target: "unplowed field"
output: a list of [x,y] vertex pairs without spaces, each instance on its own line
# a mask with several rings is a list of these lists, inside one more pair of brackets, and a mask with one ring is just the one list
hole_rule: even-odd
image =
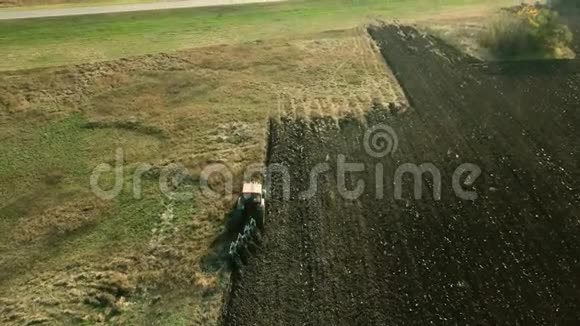
[[[274,175],[268,211],[267,229],[261,248],[239,274],[233,276],[230,296],[222,314],[225,325],[572,325],[580,322],[580,154],[580,76],[576,62],[506,65],[488,65],[464,56],[437,40],[408,27],[386,26],[369,30],[407,95],[411,108],[400,114],[378,106],[370,111],[364,120],[348,118],[338,121],[322,118],[307,121],[296,119],[271,121],[269,163],[279,163],[288,167],[291,178],[289,200],[284,200],[283,181],[279,173]],[[440,201],[431,193],[437,185],[429,174],[423,174],[422,198],[414,199],[411,177],[404,177],[403,199],[395,199],[393,182],[396,169],[404,163],[431,163],[440,170],[442,189]],[[364,145],[367,127],[386,123],[395,131],[399,141],[397,150],[381,158],[370,156]],[[472,186],[466,186],[464,177],[460,179],[464,189],[477,191],[477,200],[465,200],[457,197],[452,186],[453,173],[463,162],[477,165],[482,173]],[[346,189],[355,189],[359,180],[365,183],[364,193],[356,199],[346,199],[341,195],[337,160],[343,154],[347,162],[364,164],[365,171],[346,174]],[[329,169],[316,178],[317,193],[308,200],[301,196],[301,191],[308,188],[312,170],[318,164]],[[383,163],[384,176],[376,178],[377,163]]]

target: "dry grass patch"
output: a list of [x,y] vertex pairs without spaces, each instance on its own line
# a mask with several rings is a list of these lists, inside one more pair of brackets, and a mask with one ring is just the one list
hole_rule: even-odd
[[98,223],[99,219],[106,215],[107,206],[108,202],[93,198],[65,203],[63,206],[52,206],[37,214],[19,220],[12,230],[11,234],[12,240],[20,243],[27,242],[45,241],[55,237],[64,237],[84,227],[87,227]]

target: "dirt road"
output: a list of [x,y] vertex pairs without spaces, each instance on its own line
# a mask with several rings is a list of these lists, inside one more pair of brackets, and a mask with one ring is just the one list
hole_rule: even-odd
[[[389,113],[385,108],[376,108],[365,117],[368,125],[388,124],[399,138],[398,150],[382,158],[373,158],[364,147],[366,124],[356,119],[345,119],[337,123],[330,119],[273,121],[271,132],[269,162],[287,165],[291,176],[291,199],[284,200],[281,176],[275,177],[268,211],[269,223],[262,248],[233,280],[231,294],[223,314],[224,325],[571,325],[580,322],[580,172],[578,165],[580,125],[579,73],[548,63],[544,69],[529,70],[527,65],[510,66],[478,64],[447,46],[410,28],[389,27],[370,30],[406,93],[413,108],[404,113]],[[432,191],[438,185],[429,174],[423,174],[422,198],[414,200],[410,175],[404,178],[403,199],[394,199],[395,169],[405,163],[431,163],[440,171],[442,183],[441,200],[435,200]],[[477,192],[478,198],[473,201],[458,198],[452,186],[453,176],[459,166],[467,162],[475,164],[483,171],[472,187],[463,187]],[[346,189],[355,189],[358,181],[364,181],[365,192],[356,200],[347,200],[339,192],[337,158],[345,154],[346,162],[364,163],[365,171],[346,174]],[[304,199],[300,193],[308,187],[312,168],[318,164],[327,164],[329,170],[315,179],[318,190],[312,198]],[[376,178],[377,163],[383,163],[384,178]]]
[[20,10],[8,9],[10,10],[0,10],[0,20],[28,19],[35,18],[69,16],[89,15],[127,12],[144,11],[199,7],[222,6],[254,3],[273,2],[285,1],[283,0],[185,0],[179,1],[173,0],[162,2],[136,4],[87,7],[52,9]]

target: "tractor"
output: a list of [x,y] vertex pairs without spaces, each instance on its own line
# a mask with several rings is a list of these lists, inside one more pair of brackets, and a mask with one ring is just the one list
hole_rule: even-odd
[[248,225],[251,219],[255,219],[257,228],[261,231],[264,231],[265,209],[265,191],[260,183],[254,182],[244,183],[242,190],[242,193],[236,201],[230,223],[230,228],[232,231],[239,232],[243,230],[244,226]]
[[265,210],[265,192],[259,183],[252,182],[243,184],[242,193],[236,202],[229,225],[230,232],[234,233],[238,233],[237,240],[230,242],[229,253],[233,265],[239,270],[242,265],[247,263],[250,253],[256,251],[257,245],[261,242],[258,231],[263,232],[264,228]]

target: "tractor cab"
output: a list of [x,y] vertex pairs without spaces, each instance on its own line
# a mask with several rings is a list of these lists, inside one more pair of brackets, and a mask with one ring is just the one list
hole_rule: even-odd
[[257,226],[261,229],[263,228],[265,209],[265,192],[261,184],[256,182],[243,183],[242,192],[236,203],[235,216],[240,219],[241,225],[245,225],[253,218],[256,222]]
[[262,185],[258,183],[245,183],[243,186],[242,193],[242,197],[243,197],[245,201],[252,201],[256,203],[260,203],[262,199],[263,195],[263,192]]

